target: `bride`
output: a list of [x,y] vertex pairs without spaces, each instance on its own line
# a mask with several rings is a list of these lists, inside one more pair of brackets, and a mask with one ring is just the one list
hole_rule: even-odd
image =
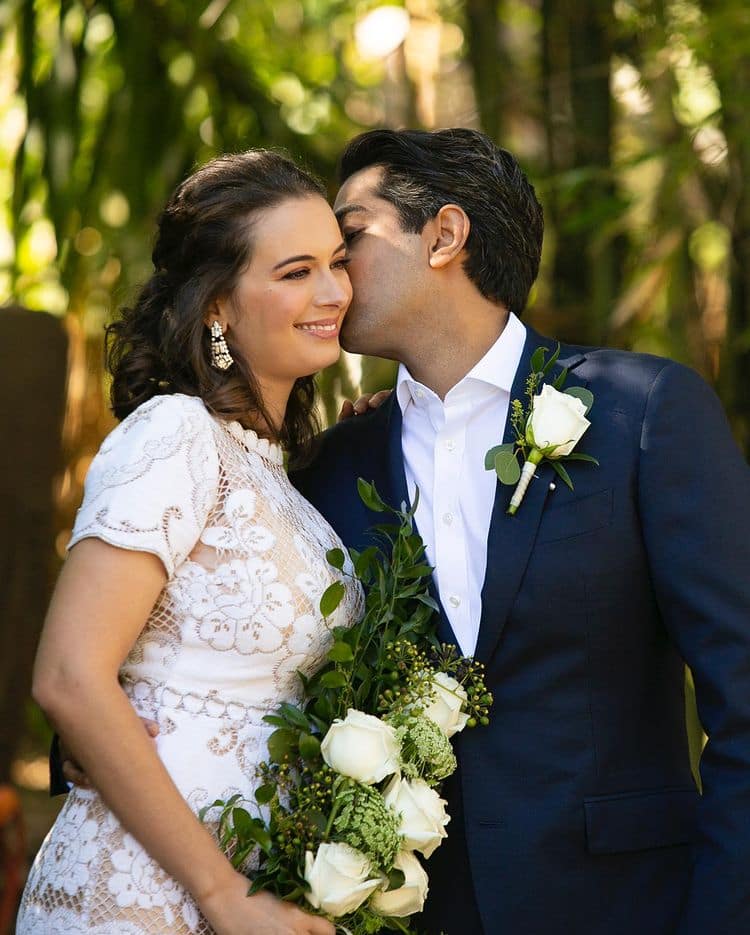
[[[336,575],[324,555],[341,544],[332,529],[287,481],[282,452],[298,459],[315,432],[313,373],[339,358],[338,332],[352,295],[341,234],[319,184],[282,155],[261,150],[217,158],[180,184],[159,219],[153,274],[131,309],[107,329],[114,413],[122,420],[102,445],[89,470],[66,561],[50,607],[36,660],[33,693],[97,789],[72,789],[30,872],[18,919],[17,935],[148,935],[165,932],[229,935],[333,935],[332,924],[263,893],[247,898],[248,881],[220,850],[213,832],[195,814],[204,806],[238,792],[253,801],[256,765],[265,757],[269,729],[261,719],[283,700],[298,700],[298,670],[313,672],[328,651],[330,626],[352,622],[362,610],[359,586],[346,577],[347,595],[332,621],[321,618],[317,600]],[[154,744],[138,717],[157,720],[160,732]]]

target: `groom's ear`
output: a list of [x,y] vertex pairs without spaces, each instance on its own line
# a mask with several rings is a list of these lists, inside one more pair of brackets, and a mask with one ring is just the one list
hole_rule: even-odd
[[446,268],[464,249],[470,231],[470,221],[465,211],[459,206],[455,204],[443,205],[433,219],[429,222],[431,235],[430,246],[429,264],[434,269]]

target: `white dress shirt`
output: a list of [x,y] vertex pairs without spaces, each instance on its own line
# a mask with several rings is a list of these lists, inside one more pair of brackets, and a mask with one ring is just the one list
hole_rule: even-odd
[[487,562],[487,542],[497,480],[495,472],[484,470],[484,455],[491,446],[502,443],[512,384],[523,350],[527,330],[512,312],[502,334],[479,362],[446,395],[444,401],[412,377],[404,364],[399,368],[396,393],[403,418],[402,448],[408,492],[412,504],[418,487],[419,501],[415,516],[418,529],[425,543],[428,560],[435,568],[434,576],[440,598],[463,654],[471,656],[475,652],[482,610],[481,597]]

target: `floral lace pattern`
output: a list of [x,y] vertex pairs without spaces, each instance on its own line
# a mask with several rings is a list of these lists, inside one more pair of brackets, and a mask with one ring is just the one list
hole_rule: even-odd
[[[169,578],[144,628],[120,670],[120,683],[139,715],[159,721],[158,753],[187,802],[196,813],[214,800],[239,793],[253,802],[257,765],[265,756],[269,728],[261,719],[282,701],[299,699],[298,669],[309,674],[321,664],[331,643],[330,627],[354,621],[364,609],[360,586],[345,577],[347,593],[332,620],[324,621],[317,606],[321,594],[339,575],[325,560],[325,550],[342,546],[332,529],[287,480],[280,449],[237,424],[213,419],[199,399],[177,394],[157,397],[139,407],[108,436],[91,466],[70,545],[91,536],[123,548],[153,552],[163,563]],[[160,868],[91,790],[73,789],[30,871],[18,919],[18,935],[149,935],[169,933],[211,934],[192,897]]]

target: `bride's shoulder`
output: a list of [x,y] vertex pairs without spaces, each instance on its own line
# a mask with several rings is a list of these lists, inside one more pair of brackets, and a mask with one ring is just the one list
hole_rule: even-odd
[[105,438],[89,470],[89,482],[103,481],[110,482],[114,476],[131,479],[150,475],[151,483],[156,476],[162,477],[168,486],[183,475],[211,480],[216,473],[216,446],[212,430],[213,419],[200,398],[181,394],[166,394],[153,397],[140,405],[122,420]]

